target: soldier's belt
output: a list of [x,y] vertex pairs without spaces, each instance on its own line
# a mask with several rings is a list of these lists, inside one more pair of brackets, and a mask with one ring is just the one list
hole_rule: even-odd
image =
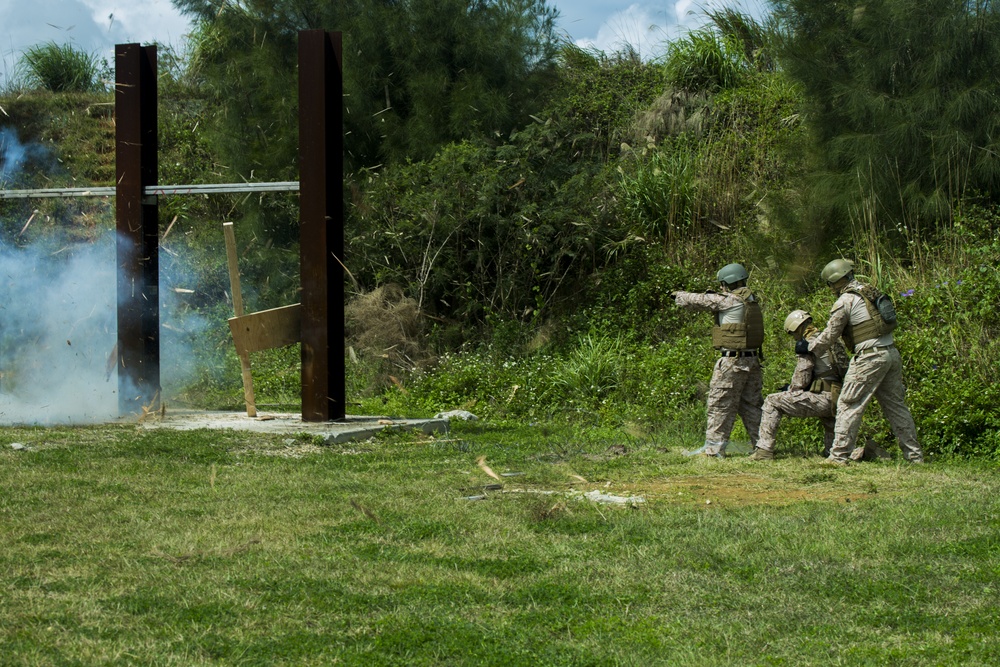
[[758,350],[721,350],[720,353],[722,357],[758,357]]

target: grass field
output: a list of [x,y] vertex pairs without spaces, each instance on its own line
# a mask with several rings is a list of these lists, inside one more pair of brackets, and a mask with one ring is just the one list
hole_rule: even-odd
[[[400,435],[322,448],[309,438],[212,431],[177,432],[122,426],[0,430],[0,664],[22,665],[1000,665],[1000,475],[995,464],[939,461],[919,467],[893,461],[829,468],[817,457],[785,456],[773,464],[686,458],[668,440],[609,430],[457,424],[447,436]],[[631,501],[594,503],[583,494],[596,491]]]

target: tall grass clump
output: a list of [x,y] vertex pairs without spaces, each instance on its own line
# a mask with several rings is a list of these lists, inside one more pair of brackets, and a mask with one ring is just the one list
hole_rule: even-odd
[[27,80],[42,88],[56,93],[75,92],[90,92],[104,89],[104,84],[101,78],[103,71],[101,62],[97,55],[82,51],[69,44],[60,45],[51,42],[34,46],[26,50],[21,60]]
[[670,43],[665,59],[665,70],[669,84],[677,88],[690,91],[700,90],[714,92],[718,90],[737,87],[748,71],[748,65],[741,43],[733,37],[720,35],[712,29],[704,29],[692,32],[684,38]]
[[689,139],[687,135],[682,135],[669,141],[651,152],[636,155],[634,166],[627,172],[619,166],[621,177],[619,184],[625,209],[638,224],[640,230],[648,240],[660,240],[665,248],[673,246],[678,238],[698,231],[695,213],[698,203],[698,169],[700,158],[698,148],[692,150],[688,147]]

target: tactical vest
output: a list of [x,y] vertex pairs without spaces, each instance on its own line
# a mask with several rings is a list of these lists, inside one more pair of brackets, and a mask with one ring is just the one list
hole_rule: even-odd
[[848,323],[843,332],[843,339],[852,352],[856,351],[858,344],[865,341],[878,338],[894,330],[895,324],[886,323],[882,318],[875,304],[875,300],[879,293],[870,286],[857,283],[850,283],[840,293],[850,293],[860,296],[864,301],[870,319],[860,323],[854,324]]
[[753,350],[758,349],[762,346],[764,338],[764,324],[759,301],[754,293],[747,287],[741,287],[729,293],[740,299],[741,305],[725,311],[715,313],[715,325],[712,330],[712,345],[717,349],[724,348],[734,350]]

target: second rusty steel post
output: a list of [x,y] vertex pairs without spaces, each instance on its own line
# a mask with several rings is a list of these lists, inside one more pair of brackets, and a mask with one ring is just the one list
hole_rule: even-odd
[[346,417],[346,399],[344,347],[344,213],[343,186],[342,35],[338,32],[308,30],[299,32],[299,141],[301,314],[301,349],[302,421],[329,421]]

